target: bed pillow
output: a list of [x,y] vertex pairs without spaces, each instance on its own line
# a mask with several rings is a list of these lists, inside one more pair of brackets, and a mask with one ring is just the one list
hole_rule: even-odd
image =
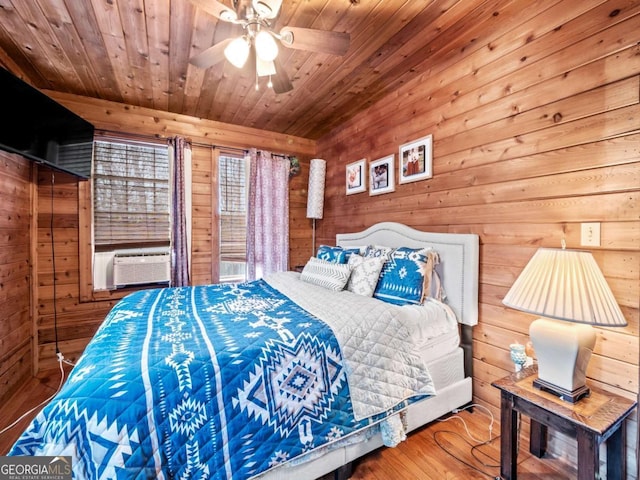
[[433,266],[430,281],[425,278],[424,296],[425,298],[432,298],[439,301],[444,302],[446,301],[446,294],[442,282],[442,275],[440,262],[438,253],[433,252]]
[[369,297],[373,296],[381,271],[386,261],[385,257],[365,257],[356,254],[352,254],[347,262],[352,268],[352,272],[347,284],[347,290],[360,295]]
[[351,267],[346,264],[341,264],[329,262],[315,257],[311,257],[305,266],[300,277],[303,281],[323,287],[331,290],[338,291],[343,290],[351,274]]
[[392,250],[381,272],[380,277],[373,296],[381,300],[398,305],[413,304],[421,304],[431,291],[431,281],[434,263],[437,262],[437,253],[430,248],[423,248],[419,249],[403,247]]
[[339,246],[335,246],[321,245],[318,249],[316,256],[317,258],[333,263],[345,264],[348,260],[350,255],[354,253],[359,253],[359,248],[344,248]]
[[381,257],[388,258],[394,250],[394,248],[390,247],[374,245],[370,245],[366,247],[364,257]]

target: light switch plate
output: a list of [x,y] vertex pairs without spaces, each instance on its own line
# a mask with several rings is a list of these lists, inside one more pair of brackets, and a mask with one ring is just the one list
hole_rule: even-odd
[[581,223],[581,246],[600,246],[600,222],[592,222],[590,223]]

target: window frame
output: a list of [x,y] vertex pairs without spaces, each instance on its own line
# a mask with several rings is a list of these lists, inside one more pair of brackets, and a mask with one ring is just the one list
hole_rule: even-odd
[[243,162],[245,167],[244,203],[245,211],[245,222],[248,214],[249,190],[249,161],[244,152],[221,149],[216,157],[217,163],[217,182],[218,186],[216,194],[218,201],[217,215],[218,243],[218,254],[217,258],[218,268],[218,283],[231,283],[246,280],[247,276],[246,234],[246,224],[245,227],[245,235],[244,239],[245,243],[244,272],[242,279],[235,277],[222,277],[223,268],[222,267],[223,258],[222,247],[222,223],[224,216],[222,212],[223,198],[221,194],[223,186],[222,179],[222,174],[221,161],[222,157],[233,158],[237,159]]
[[[94,275],[93,268],[96,249],[93,239],[93,226],[94,222],[93,211],[93,175],[88,179],[78,181],[79,241],[79,301],[84,302],[118,300],[132,292],[146,288],[142,286],[134,286],[115,289],[94,289]],[[143,143],[160,146],[169,146],[163,142],[144,139],[138,139],[124,135],[122,136],[101,135],[95,137],[94,141],[104,141],[116,143]],[[170,211],[169,223],[171,226],[171,211]],[[125,244],[119,248],[128,248]],[[171,241],[169,236],[168,249]],[[171,180],[169,176],[169,190]],[[169,191],[169,202],[171,195]]]

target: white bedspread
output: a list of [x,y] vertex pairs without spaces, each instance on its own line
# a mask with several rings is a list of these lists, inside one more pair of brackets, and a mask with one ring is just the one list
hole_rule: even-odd
[[[282,272],[266,277],[266,281],[305,309],[331,326],[341,346],[353,403],[355,418],[362,419],[387,411],[402,401],[417,395],[435,395],[435,390],[427,367],[419,352],[419,343],[425,339],[415,333],[423,331],[430,312],[439,307],[419,308],[408,308],[392,305],[379,300],[354,294],[348,291],[334,292],[299,280],[299,274],[292,272]],[[448,328],[443,325],[438,328]]]

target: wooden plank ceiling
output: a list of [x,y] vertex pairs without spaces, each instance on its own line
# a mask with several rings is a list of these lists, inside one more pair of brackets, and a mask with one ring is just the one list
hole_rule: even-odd
[[[429,73],[443,67],[460,49],[471,48],[496,18],[502,8],[515,0],[285,0],[273,29],[277,31],[285,25],[343,32],[351,35],[350,48],[344,57],[284,48],[280,49],[279,58],[293,84],[293,91],[276,95],[262,79],[259,90],[255,88],[255,79],[225,62],[205,70],[189,64],[189,58],[232,34],[238,27],[219,20],[198,8],[189,0],[0,0],[0,64],[38,88],[82,95],[314,139],[319,138],[380,98],[415,77],[422,76],[427,82]],[[478,31],[473,43],[460,44],[460,32]],[[220,0],[230,7],[233,0]]]

